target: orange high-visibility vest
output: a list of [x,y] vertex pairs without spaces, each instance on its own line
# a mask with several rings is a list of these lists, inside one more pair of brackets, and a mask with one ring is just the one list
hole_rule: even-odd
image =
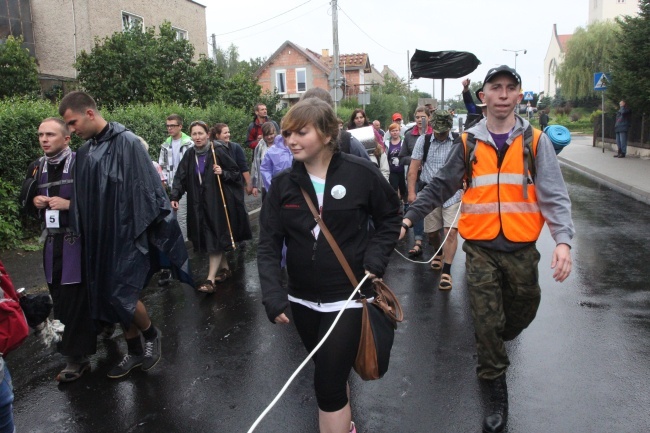
[[[532,242],[537,240],[543,226],[544,222],[536,197],[535,188],[530,179],[529,173],[524,173],[525,149],[522,133],[510,145],[500,166],[496,149],[490,144],[477,140],[472,160],[471,185],[464,194],[462,200],[461,215],[458,226],[459,232],[464,239],[487,241],[495,239],[501,230],[510,242]],[[535,157],[541,131],[534,129],[532,147],[533,153]],[[463,133],[462,140],[467,156],[467,133]],[[524,188],[527,188],[527,199],[524,195]]]

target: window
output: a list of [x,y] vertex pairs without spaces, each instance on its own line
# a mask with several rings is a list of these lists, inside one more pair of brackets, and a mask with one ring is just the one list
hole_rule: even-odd
[[139,16],[126,12],[122,12],[122,27],[123,31],[127,31],[136,28],[144,29],[144,25],[143,18]]
[[176,34],[176,39],[179,40],[187,40],[188,38],[188,32],[185,30],[178,28],[172,27],[172,29]]
[[618,5],[619,4],[621,4],[625,3],[625,0],[617,0]]
[[307,90],[306,87],[307,86],[306,79],[306,69],[304,68],[299,68],[297,69],[296,70],[296,80],[297,92],[304,92]]
[[275,75],[276,79],[276,87],[277,89],[279,94],[285,94],[286,92],[286,70],[277,70]]

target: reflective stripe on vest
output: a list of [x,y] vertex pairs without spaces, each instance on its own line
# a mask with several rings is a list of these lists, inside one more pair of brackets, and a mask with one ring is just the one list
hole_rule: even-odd
[[[462,237],[466,239],[487,241],[495,239],[501,230],[507,239],[513,242],[532,242],[538,238],[544,223],[537,201],[534,185],[527,183],[528,174],[524,175],[524,157],[523,134],[515,138],[507,151],[499,169],[496,149],[491,145],[476,139],[475,158],[472,168],[471,187],[463,194],[459,230]],[[535,156],[539,134],[535,134],[535,139],[532,144]],[[466,147],[466,135],[463,135],[463,143]],[[528,197],[524,198],[524,184]]]

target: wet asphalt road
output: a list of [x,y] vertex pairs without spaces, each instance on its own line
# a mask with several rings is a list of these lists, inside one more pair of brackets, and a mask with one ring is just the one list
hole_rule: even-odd
[[[135,371],[123,380],[108,380],[105,375],[125,346],[121,335],[101,344],[92,361],[92,372],[73,384],[59,385],[53,379],[62,366],[60,357],[44,348],[32,337],[8,359],[15,385],[15,415],[18,432],[246,432],[306,355],[293,326],[272,325],[265,316],[261,302],[253,242],[231,255],[235,278],[221,285],[218,293],[209,297],[177,284],[161,289],[152,285],[144,291],[144,302],[163,335],[163,360],[150,372]],[[546,228],[538,244],[541,253],[540,276],[543,300],[535,322],[517,339],[507,345],[512,363],[508,373],[510,408],[508,433],[650,432],[650,265],[650,208],[563,168],[573,203],[574,222],[578,233],[573,250],[574,272],[563,284],[552,281],[550,264],[553,245]],[[351,382],[353,415],[359,432],[479,432],[486,399],[474,372],[474,342],[464,275],[464,252],[459,248],[452,270],[454,288],[450,293],[437,290],[438,273],[394,255],[385,280],[400,297],[406,316],[397,333],[389,373],[380,381],[364,382],[352,373]],[[317,409],[311,386],[312,367],[307,366],[255,432],[317,432]],[[38,261],[38,253],[21,257],[2,257],[17,285],[31,287],[41,271],[28,272]],[[198,279],[206,274],[207,258],[192,257],[193,270]],[[405,252],[409,244],[402,242],[397,248]]]

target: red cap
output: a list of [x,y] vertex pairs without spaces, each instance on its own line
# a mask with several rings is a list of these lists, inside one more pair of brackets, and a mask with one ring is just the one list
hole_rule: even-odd
[[392,117],[392,120],[395,121],[399,119],[400,120],[402,120],[402,117],[400,113],[394,113]]

